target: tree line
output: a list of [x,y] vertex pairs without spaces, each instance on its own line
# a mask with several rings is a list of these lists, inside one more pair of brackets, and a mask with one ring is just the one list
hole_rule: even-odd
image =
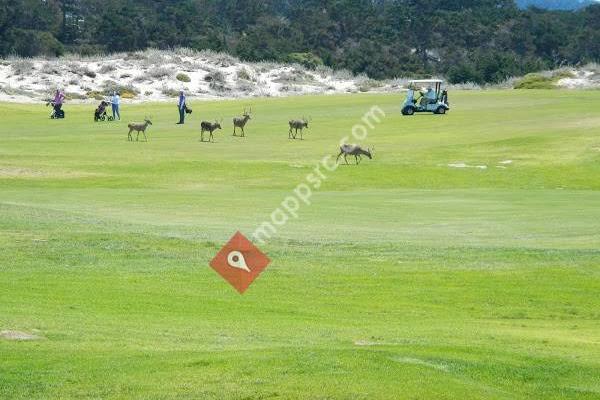
[[58,56],[66,52],[77,52],[85,55],[155,48],[184,47],[224,51],[248,61],[267,60],[300,62],[311,68],[320,64],[366,74],[377,79],[405,76],[424,77],[435,75],[447,76],[452,82],[498,82],[509,77],[568,64],[584,63],[600,59],[600,4],[575,11],[551,11],[534,8],[519,9],[513,0],[156,0],[0,0],[0,56]]

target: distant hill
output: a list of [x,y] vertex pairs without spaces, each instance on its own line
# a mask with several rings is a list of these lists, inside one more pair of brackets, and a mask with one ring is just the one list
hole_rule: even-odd
[[[568,12],[554,10],[518,9],[514,0],[429,0],[425,1],[397,0],[153,0],[0,0],[0,58],[45,56],[52,59],[63,54],[100,55],[158,49],[186,48],[227,53],[245,62],[273,61],[299,64],[312,71],[322,66],[340,70],[344,69],[378,80],[400,77],[422,78],[445,76],[453,83],[475,82],[479,84],[502,82],[508,78],[563,65],[576,65],[600,61],[600,6],[589,6]],[[521,5],[534,4],[551,8],[583,6],[592,0],[519,0]]]
[[520,8],[526,8],[530,6],[554,10],[574,10],[583,8],[593,4],[598,4],[598,2],[593,0],[517,0],[517,3]]

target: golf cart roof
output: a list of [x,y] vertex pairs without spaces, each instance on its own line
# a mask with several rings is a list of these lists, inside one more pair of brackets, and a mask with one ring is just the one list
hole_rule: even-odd
[[443,80],[435,79],[429,79],[427,80],[411,80],[410,83],[424,84],[427,83],[444,83],[444,81]]

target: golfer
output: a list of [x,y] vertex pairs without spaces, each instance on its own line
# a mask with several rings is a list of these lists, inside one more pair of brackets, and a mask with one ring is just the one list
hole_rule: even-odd
[[63,103],[65,99],[65,94],[59,89],[57,89],[52,103],[54,108],[55,112],[59,112],[61,110]]
[[426,98],[427,98],[429,103],[432,104],[437,102],[437,98],[436,93],[430,85],[427,89]]
[[183,90],[180,92],[178,106],[180,118],[179,122],[176,124],[184,124],[185,120],[186,99],[186,97]]
[[120,120],[120,96],[118,92],[114,91],[110,101],[112,106],[112,111],[113,119],[116,120]]

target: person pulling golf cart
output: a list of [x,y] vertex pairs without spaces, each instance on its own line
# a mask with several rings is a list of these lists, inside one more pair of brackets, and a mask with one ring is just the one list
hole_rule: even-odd
[[417,112],[431,112],[435,114],[444,114],[450,109],[448,101],[448,95],[446,89],[442,90],[443,80],[414,80],[409,83],[407,96],[401,111],[403,115],[413,115]]
[[61,119],[65,118],[65,113],[62,107],[65,97],[64,93],[60,90],[56,90],[54,99],[47,101],[46,106],[50,106],[51,105],[53,109],[50,115],[50,119]]

